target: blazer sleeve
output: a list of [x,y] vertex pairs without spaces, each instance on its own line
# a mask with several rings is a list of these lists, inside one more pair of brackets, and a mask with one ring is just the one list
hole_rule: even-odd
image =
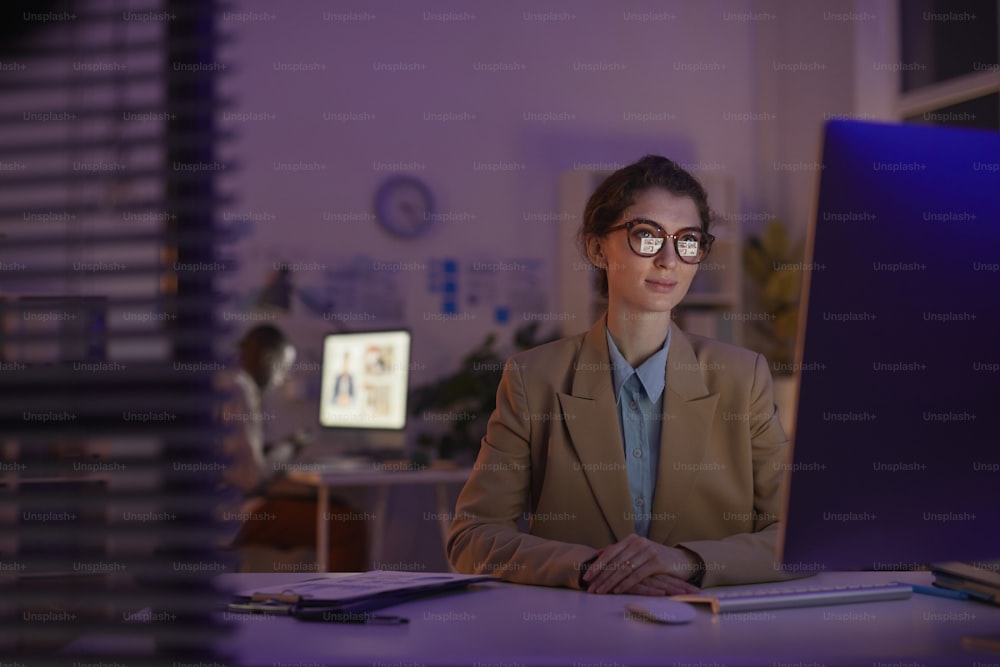
[[516,523],[528,507],[531,484],[531,457],[532,428],[549,428],[549,421],[532,419],[520,366],[516,363],[507,363],[497,393],[497,406],[489,420],[478,457],[468,481],[459,496],[446,548],[449,560],[456,570],[463,573],[490,574],[512,582],[578,588],[582,564],[597,554],[592,547],[553,540],[521,532]]
[[774,401],[772,379],[766,360],[761,355],[757,355],[749,398],[750,443],[753,469],[754,499],[754,532],[735,534],[721,539],[686,541],[678,545],[695,552],[704,560],[705,568],[702,586],[734,585],[791,578],[782,569],[776,557],[785,488],[785,471],[789,452],[788,441],[780,422]]

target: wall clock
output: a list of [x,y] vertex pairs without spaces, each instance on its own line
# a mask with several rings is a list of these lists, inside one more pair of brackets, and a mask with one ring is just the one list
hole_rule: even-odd
[[420,180],[412,176],[398,175],[389,178],[379,185],[375,195],[375,213],[379,222],[386,231],[395,236],[403,238],[415,238],[427,232],[433,222],[434,202],[430,189]]

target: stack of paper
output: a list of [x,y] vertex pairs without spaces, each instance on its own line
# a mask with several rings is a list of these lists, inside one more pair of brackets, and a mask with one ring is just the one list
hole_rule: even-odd
[[1000,605],[1000,559],[992,561],[978,561],[969,563],[959,562],[951,562],[932,565],[931,569],[935,577],[934,584],[937,586],[966,593],[970,596]]

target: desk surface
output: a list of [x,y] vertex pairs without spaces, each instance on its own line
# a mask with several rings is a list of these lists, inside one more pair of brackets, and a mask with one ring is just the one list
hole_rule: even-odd
[[[467,590],[400,605],[378,612],[409,617],[410,624],[395,626],[307,623],[287,617],[269,617],[222,613],[236,630],[221,648],[245,665],[315,664],[405,667],[444,665],[474,665],[478,667],[521,667],[531,665],[573,665],[577,667],[620,667],[644,665],[675,667],[729,667],[737,665],[806,666],[929,667],[933,665],[988,667],[1000,666],[1000,653],[963,648],[963,636],[1000,634],[1000,606],[916,594],[906,600],[719,615],[700,609],[694,622],[683,625],[660,625],[625,618],[624,605],[637,596],[598,596],[570,590],[492,582]],[[850,585],[894,581],[930,584],[929,572],[884,573],[879,572],[826,573],[783,585]],[[233,592],[309,578],[305,575],[234,574],[219,576],[220,586]]]
[[397,470],[390,469],[368,468],[349,470],[329,468],[320,463],[307,463],[289,464],[286,474],[288,479],[300,483],[315,486],[364,486],[463,483],[467,480],[471,472],[471,468],[445,469]]

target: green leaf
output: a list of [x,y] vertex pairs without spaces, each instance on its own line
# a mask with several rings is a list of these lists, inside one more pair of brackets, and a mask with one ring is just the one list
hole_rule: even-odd
[[762,245],[769,256],[774,260],[783,261],[787,259],[789,240],[786,226],[780,220],[774,219],[765,228],[762,241]]
[[744,265],[745,270],[757,284],[763,284],[773,269],[771,259],[760,244],[759,240],[753,237],[747,240],[743,253]]
[[769,300],[777,304],[785,304],[794,303],[798,301],[801,278],[801,272],[793,270],[779,270],[770,275],[763,289],[763,295]]

